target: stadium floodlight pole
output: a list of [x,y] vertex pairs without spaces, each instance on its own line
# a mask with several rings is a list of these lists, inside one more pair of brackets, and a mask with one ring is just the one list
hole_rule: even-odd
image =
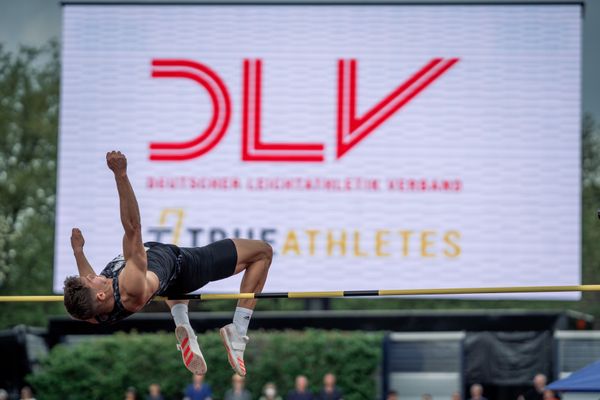
[[[436,296],[459,295],[501,294],[512,293],[539,293],[562,292],[600,292],[600,284],[587,284],[585,285],[548,286],[483,287],[473,288],[446,288],[412,289],[361,290],[341,291],[276,292],[254,293],[226,293],[214,294],[210,293],[196,294],[190,294],[168,297],[156,297],[154,301],[163,301],[167,299],[212,300],[266,299],[283,298],[295,299],[328,298],[371,297],[404,296]],[[59,302],[64,300],[62,295],[14,295],[12,296],[0,296],[0,302]]]

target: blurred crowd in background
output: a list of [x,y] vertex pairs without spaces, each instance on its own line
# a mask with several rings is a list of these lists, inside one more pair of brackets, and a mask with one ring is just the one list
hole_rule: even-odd
[[[343,400],[343,393],[336,385],[336,378],[334,374],[329,373],[324,375],[322,389],[317,393],[312,393],[308,388],[308,380],[306,376],[300,375],[295,378],[295,388],[283,396],[279,393],[276,385],[272,382],[265,383],[261,394],[250,393],[246,388],[244,377],[234,374],[231,380],[231,387],[225,393],[224,400],[251,400],[255,399],[264,400]],[[194,375],[191,383],[184,388],[182,395],[182,400],[213,400],[213,395],[211,385],[204,380],[204,376],[200,375]],[[154,383],[148,387],[148,394],[144,397],[139,395],[134,388],[127,388],[125,395],[125,400],[167,400],[161,395],[160,384]]]
[[[283,395],[279,393],[276,385],[272,382],[268,382],[263,385],[262,393],[258,394],[252,393],[246,389],[245,378],[234,373],[231,380],[231,386],[225,393],[224,400],[343,400],[343,390],[336,385],[336,377],[332,372],[324,375],[321,390],[316,393],[310,391],[308,378],[303,375],[296,375],[294,389]],[[205,381],[204,375],[194,375],[190,384],[183,388],[181,400],[213,400],[213,393],[210,383]],[[546,388],[547,377],[541,373],[534,377],[531,388],[514,400],[559,400],[561,396]],[[149,385],[147,394],[140,394],[134,387],[126,388],[124,396],[124,400],[167,400],[161,393],[161,387],[159,383],[153,383]],[[470,385],[468,400],[487,400],[484,394],[484,387],[478,383]],[[25,385],[20,392],[20,400],[35,400],[31,388]],[[386,400],[402,400],[397,392],[391,389],[386,395]],[[446,398],[450,400],[462,400],[460,392],[454,392]],[[9,400],[8,392],[0,388],[0,400]],[[421,396],[421,400],[435,400],[433,395],[425,393]]]

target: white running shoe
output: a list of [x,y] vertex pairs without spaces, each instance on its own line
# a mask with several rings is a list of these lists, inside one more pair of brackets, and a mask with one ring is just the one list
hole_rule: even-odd
[[233,323],[227,325],[220,329],[220,334],[224,345],[227,351],[229,363],[237,374],[241,376],[246,376],[246,371],[243,356],[246,345],[249,340],[248,336],[243,336],[239,334]]
[[178,343],[177,348],[182,354],[182,358],[186,368],[194,374],[199,375],[204,375],[207,371],[207,366],[198,344],[197,338],[192,328],[189,324],[183,324],[176,327],[175,332]]

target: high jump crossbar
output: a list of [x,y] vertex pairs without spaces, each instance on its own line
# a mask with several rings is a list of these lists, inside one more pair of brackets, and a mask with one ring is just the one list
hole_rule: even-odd
[[[499,294],[508,293],[536,293],[559,292],[600,292],[600,284],[589,284],[585,285],[553,286],[525,286],[503,287],[458,288],[375,290],[327,291],[249,293],[230,293],[214,294],[210,293],[196,294],[190,294],[168,297],[155,297],[155,301],[174,300],[228,300],[251,299],[269,299],[282,298],[295,299],[328,298],[375,297],[400,296],[455,295]],[[0,302],[63,302],[63,295],[9,295],[0,297]]]

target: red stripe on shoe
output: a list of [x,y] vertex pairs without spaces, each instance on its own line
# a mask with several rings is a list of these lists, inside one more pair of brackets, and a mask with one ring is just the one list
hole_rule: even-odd
[[188,357],[188,352],[189,354],[191,350],[189,346],[186,346],[185,350],[184,348],[184,358]]
[[191,354],[185,359],[185,365],[188,366],[191,362],[193,358],[193,353],[189,353]]
[[186,346],[187,345],[189,340],[188,337],[185,337],[181,343],[182,348]]

